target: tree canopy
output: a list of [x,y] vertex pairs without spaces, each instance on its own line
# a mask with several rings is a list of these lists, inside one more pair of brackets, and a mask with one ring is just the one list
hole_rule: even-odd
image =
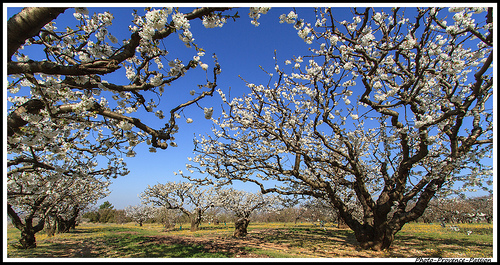
[[214,133],[195,139],[197,155],[189,167],[209,176],[196,181],[221,185],[237,180],[258,184],[264,193],[273,192],[285,195],[307,195],[328,200],[338,211],[364,248],[385,249],[389,247],[395,234],[404,224],[421,217],[431,198],[439,194],[451,194],[458,182],[464,183],[464,190],[469,186],[487,187],[492,182],[492,167],[481,158],[491,157],[493,146],[493,25],[493,8],[414,8],[411,17],[405,8],[380,9],[368,8],[353,8],[353,22],[335,20],[335,8],[316,9],[317,21],[309,24],[293,12],[281,16],[282,21],[293,25],[306,43],[317,42],[319,49],[312,48],[309,54],[285,60],[284,66],[277,62],[267,86],[246,82],[250,92],[240,97],[227,98],[223,90],[217,90],[225,104],[223,115],[214,122]]

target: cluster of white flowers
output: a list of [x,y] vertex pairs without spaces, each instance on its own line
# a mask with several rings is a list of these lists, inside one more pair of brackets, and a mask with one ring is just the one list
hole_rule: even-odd
[[265,14],[272,8],[268,7],[250,7],[249,17],[252,19],[251,23],[256,26],[259,26],[260,24],[258,21],[259,17],[260,19],[261,14]]
[[415,128],[421,128],[423,126],[428,124],[433,121],[433,117],[429,115],[426,115],[426,116],[422,118],[419,120],[415,120],[414,124]]
[[412,49],[416,46],[417,42],[417,41],[413,36],[409,35],[407,35],[404,42],[401,44],[401,48],[406,49]]
[[163,119],[165,118],[164,114],[162,110],[157,110],[155,113],[155,117],[156,115],[159,119]]
[[295,62],[294,68],[298,69],[299,67],[300,69],[300,63],[304,62],[303,61],[303,58],[301,57],[299,57],[294,60]]
[[191,44],[194,40],[192,33],[189,29],[184,29],[182,34],[179,34],[179,39],[180,39],[188,46],[186,47],[190,47],[190,42]]
[[200,56],[201,57],[205,55],[205,52],[201,51],[199,51],[196,56],[193,56],[193,60],[199,65],[200,65],[201,68],[206,71],[208,68],[208,64],[204,63],[200,60]]
[[113,54],[114,53],[113,49],[110,45],[106,44],[102,45],[103,44],[97,44],[90,40],[90,41],[87,42],[87,52],[92,55],[93,55],[94,58],[100,59],[107,58]]
[[311,31],[311,28],[307,27],[306,25],[303,29],[299,30],[297,34],[298,34],[300,38],[305,39],[307,38]]
[[290,11],[287,15],[283,14],[279,16],[280,21],[278,22],[282,23],[287,22],[285,23],[291,24],[296,23],[296,18],[297,20],[298,16],[294,11]]
[[133,124],[130,123],[126,121],[121,121],[116,125],[121,129],[122,129],[126,131],[131,130],[133,128]]
[[98,41],[102,41],[101,42],[105,40],[106,34],[107,36],[108,32],[106,28],[99,28],[95,34],[96,37]]
[[211,14],[209,15],[203,16],[203,22],[202,22],[205,27],[208,28],[223,27],[223,26],[227,21],[227,19],[216,14]]
[[179,35],[179,39],[180,39],[185,43],[187,47],[191,47],[190,45],[194,40],[193,36],[190,30],[189,30],[191,26],[190,25],[189,20],[187,19],[185,14],[181,13],[176,13],[172,15],[172,20],[174,24],[174,26],[176,30],[181,30],[182,28],[183,32]]
[[206,119],[211,119],[213,114],[213,107],[207,108],[205,106],[204,111],[205,120]]
[[185,30],[190,28],[190,24],[189,21],[183,13],[177,13],[171,16],[174,23],[174,28],[175,26],[176,30],[184,29]]
[[373,40],[375,40],[375,36],[371,33],[366,33],[368,34],[363,35],[363,37],[361,37],[361,42],[360,42],[362,46],[366,47],[372,45],[373,45]]
[[[321,74],[323,69],[320,65],[318,65],[313,59],[309,60],[309,67],[306,67],[306,71],[308,75],[312,76],[318,76],[319,79],[320,78],[322,77]],[[318,75],[320,75],[319,77]]]
[[147,40],[151,40],[156,30],[160,30],[160,29],[164,28],[167,23],[168,19],[168,15],[170,14],[168,10],[158,10],[154,9],[149,11],[148,11],[145,16],[146,20],[144,23],[140,23],[143,27],[139,34],[142,38]]
[[179,59],[176,59],[171,61],[167,64],[172,68],[169,70],[169,74],[172,76],[176,76],[180,74],[183,75],[186,71],[184,64],[183,65]]
[[167,12],[169,11],[162,10],[158,10],[155,9],[148,11],[145,16],[146,20],[145,26],[151,26],[154,30],[159,30],[164,28],[167,22],[167,18],[170,13]]
[[346,70],[351,70],[353,69],[355,65],[350,61],[346,63],[343,65],[343,68]]
[[151,77],[150,80],[150,84],[156,87],[162,85],[163,83],[163,75],[161,73],[157,73],[157,74]]
[[383,21],[383,15],[379,12],[375,12],[372,17],[374,21],[378,23],[382,23]]

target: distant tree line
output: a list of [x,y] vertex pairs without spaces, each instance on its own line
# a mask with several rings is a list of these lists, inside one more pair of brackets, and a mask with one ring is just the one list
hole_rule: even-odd
[[[421,218],[417,219],[416,222],[432,223],[492,223],[493,219],[493,199],[492,195],[468,198],[436,198],[430,201],[430,205]],[[253,211],[249,217],[255,222],[280,222],[293,223],[312,222],[318,225],[332,225],[339,226],[339,218],[338,213],[326,204],[326,201],[314,199],[305,199],[293,205],[286,205],[279,209],[271,211]],[[95,210],[87,212],[81,215],[82,220],[95,223],[115,223],[119,224],[131,222],[134,222],[134,218],[128,215],[128,210],[133,206],[129,206],[122,210],[116,210],[107,200]],[[164,224],[166,229],[172,229],[175,224],[182,224],[191,222],[188,215],[179,210],[173,210],[168,212],[160,207],[153,211],[151,211],[141,223],[160,223]],[[213,207],[206,211],[202,217],[202,223],[210,224],[234,223],[239,218],[223,207]],[[340,227],[342,223],[340,220]]]
[[476,223],[483,222],[492,223],[493,219],[493,196],[491,195],[478,197],[468,198],[435,199],[431,201],[429,206],[421,217],[417,221],[429,223],[437,222],[454,223]]

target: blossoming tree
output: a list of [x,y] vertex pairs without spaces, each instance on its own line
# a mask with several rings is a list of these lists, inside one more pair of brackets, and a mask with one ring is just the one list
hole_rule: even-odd
[[317,21],[308,24],[293,11],[281,16],[281,22],[293,24],[301,38],[311,45],[311,54],[286,60],[283,67],[277,63],[268,85],[247,84],[249,91],[245,96],[228,99],[219,89],[225,108],[220,119],[214,119],[214,134],[195,138],[197,154],[189,168],[209,175],[199,181],[220,185],[237,180],[258,184],[263,193],[274,192],[285,195],[300,194],[327,199],[354,233],[361,247],[382,250],[390,247],[396,233],[407,223],[421,216],[431,199],[438,194],[450,194],[457,183],[464,183],[464,188],[492,183],[492,171],[487,159],[491,156],[493,144],[493,72],[493,8],[436,8],[352,9],[353,21],[336,21],[336,8],[316,9]]
[[[114,18],[110,12],[90,14],[86,8],[68,8],[28,7],[11,17],[7,23],[7,37],[8,111],[7,115],[8,189],[8,212],[14,223],[23,232],[24,247],[35,247],[34,234],[43,227],[49,208],[45,208],[44,213],[38,213],[41,204],[47,202],[47,196],[62,196],[83,178],[96,184],[92,189],[97,192],[108,186],[99,180],[127,174],[126,165],[121,158],[122,154],[131,157],[135,156],[134,147],[142,142],[148,142],[151,152],[176,145],[173,135],[178,132],[177,121],[186,107],[199,104],[201,99],[212,95],[217,85],[217,76],[221,70],[215,56],[211,79],[199,85],[200,90],[188,92],[193,96],[188,101],[171,103],[171,108],[166,115],[157,100],[165,94],[165,87],[172,85],[188,71],[197,68],[210,73],[208,64],[202,58],[206,52],[194,43],[193,35],[190,31],[190,21],[200,19],[207,28],[222,26],[228,18],[237,16],[223,14],[228,8],[197,8],[185,14],[172,7],[158,9],[146,8],[142,16],[135,10],[132,15],[133,24],[123,30],[130,31],[129,37],[120,42],[108,29]],[[160,42],[179,35],[181,43],[194,48],[186,60],[168,53]],[[156,129],[137,118],[140,111],[150,114],[154,113],[159,119],[169,118],[163,127]],[[74,12],[75,23],[70,25],[60,25],[57,19],[63,12]],[[27,208],[38,212],[28,213],[27,223],[22,223],[16,211]],[[254,24],[265,10],[255,9],[249,13]],[[213,108],[201,107],[207,119],[211,118]],[[55,183],[65,183],[66,187],[56,191],[50,188]],[[40,217],[38,225],[32,226],[34,216]],[[124,78],[115,78],[117,74],[123,74]],[[98,161],[106,166],[98,168]]]
[[281,200],[278,196],[270,195],[265,195],[259,192],[255,193],[241,190],[237,190],[233,188],[221,188],[217,190],[217,206],[233,213],[237,218],[235,221],[235,230],[233,234],[234,237],[243,237],[247,235],[247,228],[250,222],[250,215],[256,211],[274,210],[279,208]]
[[[36,241],[35,234],[44,229],[47,219],[49,219],[48,228],[53,231],[57,226],[58,232],[66,232],[75,225],[79,211],[105,197],[108,195],[108,186],[111,183],[104,178],[97,178],[93,175],[86,172],[73,172],[59,175],[53,171],[38,169],[33,170],[26,170],[14,178],[9,178],[7,182],[7,213],[14,226],[21,231],[20,243],[22,248],[36,248]],[[56,225],[53,225],[49,218],[53,219]]]
[[156,212],[155,208],[149,206],[143,205],[139,205],[135,206],[129,206],[125,208],[125,212],[126,216],[130,218],[141,226],[142,226],[144,222],[148,221],[150,219],[154,218]]
[[217,199],[214,188],[203,189],[195,184],[186,182],[168,182],[164,184],[159,183],[151,187],[148,184],[148,188],[142,193],[140,195],[142,203],[146,205],[150,204],[172,210],[179,210],[186,214],[191,221],[191,231],[197,231],[202,221],[203,215],[207,209],[214,207],[217,202]]
[[[166,148],[170,145],[175,146],[173,135],[178,131],[176,120],[183,109],[212,94],[217,85],[216,78],[220,71],[219,64],[215,62],[213,80],[199,86],[207,90],[193,95],[193,99],[179,104],[169,111],[169,120],[163,129],[153,129],[132,114],[142,109],[163,119],[165,115],[151,96],[162,96],[166,86],[171,85],[189,70],[198,66],[207,71],[209,66],[201,61],[204,51],[195,44],[191,33],[189,21],[198,18],[203,19],[205,26],[211,27],[214,22],[221,23],[221,12],[230,8],[198,8],[187,14],[183,14],[172,8],[157,10],[146,9],[146,14],[142,17],[134,12],[134,26],[130,26],[130,37],[121,43],[106,29],[112,24],[113,16],[109,11],[89,16],[87,8],[75,8],[74,16],[78,24],[74,29],[69,26],[60,31],[53,20],[68,8],[34,8],[25,9],[8,20],[8,53],[7,72],[10,78],[8,87],[10,94],[24,92],[22,96],[8,98],[12,105],[8,117],[8,136],[13,138],[27,125],[41,123],[49,129],[53,126],[79,123],[94,129],[100,134],[94,140],[98,143],[110,147],[115,146],[118,141],[125,139],[128,145],[125,149],[128,156],[134,156],[133,147],[139,143],[147,140],[153,148]],[[187,63],[168,55],[168,51],[160,48],[160,41],[176,34],[177,32],[183,43],[190,47],[194,46],[197,52]],[[105,76],[124,68],[128,83],[121,84],[106,80]],[[27,51],[37,49],[46,54],[46,60],[34,61],[27,56]],[[29,90],[32,95],[28,96],[25,90]],[[106,130],[110,130],[110,135],[105,135]],[[132,128],[139,128],[137,132]]]

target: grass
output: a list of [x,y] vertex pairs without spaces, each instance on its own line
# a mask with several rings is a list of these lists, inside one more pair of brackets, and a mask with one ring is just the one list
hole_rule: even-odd
[[454,231],[448,227],[443,228],[438,224],[428,224],[412,223],[404,226],[402,230],[396,235],[396,240],[402,242],[413,247],[417,253],[425,253],[426,256],[441,257],[460,257],[465,258],[474,257],[485,258],[493,256],[493,228],[492,224],[455,224],[460,230]]
[[18,230],[10,226],[7,231],[8,241],[7,258],[44,258],[48,257],[71,258],[186,258],[324,258],[328,257],[355,258],[433,257],[486,258],[493,258],[493,224],[456,224],[460,231],[454,231],[447,227],[443,228],[438,224],[427,224],[413,223],[405,225],[401,231],[396,234],[394,243],[389,250],[379,251],[363,250],[359,248],[351,230],[332,227],[317,227],[310,223],[297,224],[289,223],[250,223],[248,236],[241,239],[233,238],[234,224],[202,225],[198,231],[190,232],[188,224],[183,224],[181,230],[179,225],[167,232],[160,224],[146,224],[142,227],[134,224],[96,224],[86,223],[78,226],[74,231],[49,237],[42,232],[37,234],[37,248],[26,250],[16,248],[20,234]]

